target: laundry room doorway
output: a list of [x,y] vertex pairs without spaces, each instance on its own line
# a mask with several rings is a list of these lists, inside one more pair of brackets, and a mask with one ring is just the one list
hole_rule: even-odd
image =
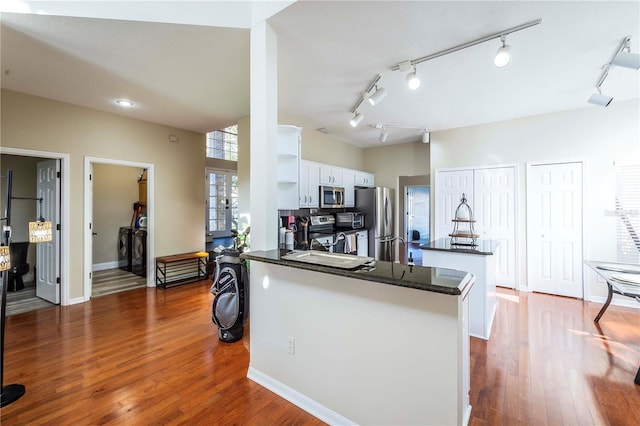
[[154,286],[153,247],[153,164],[86,157],[85,162],[85,248],[85,275],[84,289],[85,299],[137,288]]

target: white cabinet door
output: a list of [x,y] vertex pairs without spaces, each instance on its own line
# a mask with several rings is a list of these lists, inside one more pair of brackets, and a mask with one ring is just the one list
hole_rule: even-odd
[[299,203],[299,207],[304,208],[315,208],[319,207],[319,164],[302,160],[300,168],[300,184]]
[[355,179],[355,185],[358,186],[367,187],[371,187],[375,186],[375,177],[373,174],[365,172],[356,172]]
[[344,197],[345,207],[355,207],[355,172],[347,169],[342,169],[342,184],[344,188],[345,192],[344,191],[345,196]]
[[529,167],[527,173],[527,250],[528,282],[529,290],[580,298],[583,298],[582,270],[582,163],[561,163],[536,165]]
[[342,178],[342,168],[337,167],[323,164],[320,167],[320,184],[330,186],[342,186],[343,183]]
[[367,257],[368,255],[368,231],[358,231],[356,235],[357,235],[357,255]]
[[451,222],[454,217],[457,206],[459,205],[463,192],[467,198],[467,202],[473,210],[473,170],[456,170],[454,171],[437,171],[435,177],[435,184],[436,188],[434,205],[435,209],[435,220],[434,239],[444,238],[448,238],[453,229],[453,223]]
[[473,212],[476,220],[475,229],[482,239],[487,239],[499,241],[499,248],[495,254],[496,274],[496,284],[505,287],[516,288],[515,261],[515,167],[506,167],[479,169],[474,170],[474,198]]

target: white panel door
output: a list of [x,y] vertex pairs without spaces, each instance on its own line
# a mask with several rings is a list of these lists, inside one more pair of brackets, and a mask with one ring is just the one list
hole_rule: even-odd
[[527,271],[529,290],[579,298],[583,298],[582,266],[582,163],[562,163],[556,164],[532,165],[527,171]]
[[474,174],[474,196],[473,212],[476,220],[475,231],[479,234],[481,239],[487,239],[499,241],[499,248],[495,254],[496,276],[496,285],[511,288],[516,288],[516,278],[515,269],[516,261],[515,238],[516,233],[515,224],[515,166],[484,169],[475,169]]
[[42,206],[42,213],[45,220],[52,222],[53,230],[53,236],[52,241],[36,244],[36,261],[37,265],[36,282],[36,296],[56,304],[60,304],[60,264],[59,260],[60,254],[60,232],[56,228],[60,221],[60,179],[58,178],[59,166],[59,160],[46,160],[37,163],[37,197],[43,199]]
[[474,174],[473,170],[458,170],[456,171],[436,171],[435,182],[436,185],[434,202],[435,214],[434,239],[444,238],[448,238],[453,229],[453,224],[451,221],[454,217],[456,209],[464,192],[468,203],[473,209],[473,180]]

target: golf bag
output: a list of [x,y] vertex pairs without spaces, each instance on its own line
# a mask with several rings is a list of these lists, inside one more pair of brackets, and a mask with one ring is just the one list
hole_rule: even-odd
[[212,306],[212,321],[218,328],[219,339],[225,342],[234,342],[242,338],[245,324],[249,314],[249,292],[248,273],[246,261],[240,258],[240,250],[225,249],[216,259],[217,268],[210,291],[215,295]]

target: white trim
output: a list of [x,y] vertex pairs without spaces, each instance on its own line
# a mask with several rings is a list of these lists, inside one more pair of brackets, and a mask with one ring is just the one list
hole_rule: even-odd
[[68,305],[72,305],[84,303],[87,301],[83,298],[85,297],[80,297],[76,298],[70,299]]
[[331,425],[356,425],[356,423],[328,408],[314,400],[282,383],[268,375],[250,366],[248,367],[247,378],[255,382],[297,406],[322,421]]
[[84,159],[84,232],[84,270],[83,275],[84,301],[90,300],[92,291],[91,286],[91,280],[88,273],[92,271],[92,257],[93,253],[92,242],[92,232],[88,225],[92,222],[93,214],[93,203],[86,202],[92,196],[90,193],[89,176],[92,164],[107,164],[140,168],[147,169],[147,229],[148,233],[147,248],[147,287],[155,287],[155,260],[154,245],[155,247],[154,228],[155,221],[154,212],[154,164],[104,158],[85,156]]
[[[623,296],[614,294],[614,296],[611,302],[611,305],[618,306],[627,307],[636,309],[640,309],[640,304],[633,299]],[[594,296],[588,300],[591,302],[598,303],[603,305],[606,301],[606,296]]]
[[92,266],[92,270],[93,272],[106,270],[112,269],[116,269],[122,266],[126,266],[126,259],[122,265],[121,265],[119,261],[115,261],[98,264],[93,264]]
[[6,147],[0,147],[0,154],[14,155],[55,159],[60,160],[61,166],[61,211],[60,224],[61,228],[60,235],[60,289],[61,305],[64,306],[78,302],[73,302],[70,298],[70,193],[70,155],[65,153],[34,150]]

